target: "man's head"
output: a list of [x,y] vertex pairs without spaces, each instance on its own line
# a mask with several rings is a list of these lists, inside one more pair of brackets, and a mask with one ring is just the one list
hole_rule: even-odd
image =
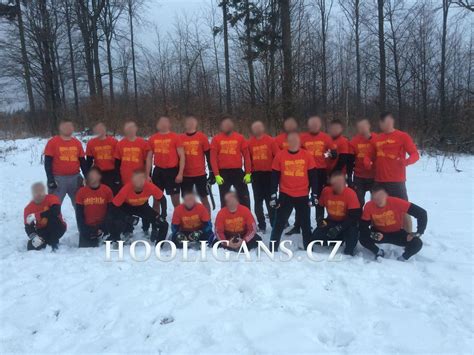
[[221,132],[222,132],[226,134],[230,134],[234,129],[234,124],[232,118],[228,116],[227,116],[223,118],[220,125]]
[[72,121],[70,120],[62,120],[59,124],[59,132],[61,136],[67,137],[71,137],[74,132],[74,125]]
[[193,115],[188,115],[185,117],[184,124],[184,125],[186,132],[191,133],[195,132],[196,131],[198,126],[198,122],[197,118]]
[[331,174],[330,179],[330,184],[333,191],[337,194],[341,193],[344,189],[346,186],[346,179],[344,174],[340,171],[336,171]]
[[32,200],[36,203],[41,203],[44,199],[46,195],[46,189],[45,185],[41,182],[36,182],[31,186]]
[[343,123],[340,120],[336,119],[335,119],[330,122],[330,123],[328,132],[332,138],[336,138],[340,136],[343,133],[344,127]]
[[107,129],[105,124],[102,122],[97,122],[93,127],[93,133],[98,137],[105,137],[107,133]]
[[138,128],[135,122],[135,121],[130,120],[124,123],[124,133],[125,137],[130,138],[135,138],[137,134]]
[[192,192],[186,192],[183,196],[183,202],[184,206],[188,209],[192,209],[196,204],[196,197],[194,193]]
[[395,120],[391,112],[382,112],[379,119],[380,123],[380,127],[381,131],[385,133],[389,133],[394,130],[395,122]]
[[298,131],[298,124],[295,118],[293,117],[289,117],[285,119],[283,123],[283,129],[285,133],[295,132]]
[[100,185],[102,176],[100,169],[96,167],[93,167],[88,171],[86,179],[87,186],[94,188],[96,188]]
[[254,137],[259,137],[263,135],[265,132],[265,127],[262,121],[256,121],[252,123],[251,128],[252,135],[256,136]]
[[356,128],[359,135],[360,134],[366,136],[370,135],[371,126],[369,120],[366,118],[361,118],[363,119],[359,119],[356,124]]
[[133,186],[136,191],[141,191],[143,188],[147,179],[145,170],[143,169],[139,169],[135,171],[134,172],[132,176],[131,182]]
[[236,193],[234,192],[228,192],[225,196],[225,205],[231,212],[235,212],[237,209],[239,205],[239,200]]
[[317,115],[312,115],[314,116],[310,116],[307,121],[307,126],[310,133],[317,133],[321,130],[322,124],[322,122],[321,117]]
[[380,185],[376,185],[372,188],[371,193],[371,198],[373,202],[374,202],[376,206],[381,208],[385,206],[387,201],[388,194],[384,187]]
[[288,133],[287,139],[288,145],[288,149],[291,151],[295,151],[299,150],[301,145],[300,138],[299,134],[296,132],[290,132],[292,133]]
[[160,116],[157,121],[156,127],[158,131],[164,133],[168,133],[171,129],[171,122],[168,116]]

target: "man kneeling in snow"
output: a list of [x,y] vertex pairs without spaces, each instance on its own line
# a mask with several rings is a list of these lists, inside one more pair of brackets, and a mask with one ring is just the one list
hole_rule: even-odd
[[149,205],[149,198],[152,197],[157,201],[164,198],[162,190],[147,180],[146,172],[142,168],[134,172],[131,179],[120,191],[113,200],[112,211],[112,222],[110,227],[111,241],[119,241],[121,233],[124,233],[125,241],[130,240],[133,232],[133,228],[139,218],[143,218],[143,222],[151,224],[152,228],[152,232],[150,238],[151,241],[156,243],[165,239],[168,231],[168,224],[164,216],[160,214]]
[[27,246],[27,250],[39,250],[44,248],[48,245],[52,246],[52,250],[57,250],[59,239],[63,236],[67,228],[66,224],[63,220],[61,213],[61,204],[60,200],[56,195],[46,194],[46,188],[43,183],[39,182],[32,185],[31,189],[32,193],[32,201],[24,208],[24,218],[25,230],[29,239]]
[[225,207],[221,209],[217,215],[215,223],[216,233],[218,240],[227,241],[219,245],[225,248],[234,251],[239,251],[240,248],[243,242],[245,242],[249,250],[257,247],[258,243],[257,242],[262,240],[260,236],[256,234],[256,221],[248,208],[240,204],[237,196],[235,192],[230,192],[225,195]]
[[210,244],[214,239],[214,234],[212,230],[212,225],[209,212],[201,203],[197,203],[195,194],[192,192],[186,192],[183,196],[183,203],[175,208],[172,219],[172,240],[178,248],[182,248],[182,242],[186,241],[190,242],[209,241]]
[[86,186],[80,188],[76,196],[76,216],[78,227],[80,234],[79,243],[79,247],[97,247],[99,244],[99,240],[103,235],[107,234],[107,216],[111,209],[111,205],[113,198],[112,190],[106,185],[101,183],[102,173],[97,167],[92,167],[89,171],[86,178]]
[[[360,223],[360,243],[374,253],[377,257],[384,257],[385,254],[383,249],[379,248],[376,244],[387,243],[405,247],[405,252],[397,259],[403,261],[407,260],[421,250],[422,246],[422,242],[420,238],[426,229],[427,221],[427,212],[422,208],[414,204],[399,198],[388,196],[387,192],[383,186],[377,185],[372,190],[372,199],[365,205]],[[417,219],[417,232],[413,233],[409,233],[403,229],[404,215],[409,214]]]

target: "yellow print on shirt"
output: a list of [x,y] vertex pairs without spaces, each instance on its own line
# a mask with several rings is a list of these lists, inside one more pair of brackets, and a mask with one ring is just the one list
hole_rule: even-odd
[[328,214],[332,215],[333,216],[344,217],[345,215],[345,203],[344,201],[336,200],[328,200],[327,202],[327,206]]
[[225,221],[225,232],[234,233],[240,233],[244,231],[244,221],[243,217],[236,217],[234,218],[227,218]]
[[324,148],[325,144],[323,141],[311,141],[304,143],[304,145],[307,151],[309,151],[313,156],[318,157],[322,157],[323,155]]
[[259,146],[254,146],[252,149],[252,159],[255,160],[267,160],[268,158],[268,146],[266,145],[261,145]]
[[63,161],[74,162],[78,161],[78,148],[74,146],[68,147],[59,146],[59,160]]
[[300,177],[304,177],[305,175],[305,171],[306,161],[303,159],[297,159],[293,160],[285,160],[284,163],[283,171],[283,175],[288,176]]
[[389,210],[379,214],[372,214],[372,220],[375,226],[381,227],[385,227],[394,225],[396,224],[395,213],[391,210]]
[[169,139],[158,139],[154,140],[154,153],[157,154],[169,154],[170,152],[170,145],[171,139],[167,138]]
[[199,147],[199,143],[201,143],[197,140],[193,140],[191,141],[187,141],[183,142],[184,152],[185,150],[185,155],[193,156],[197,156],[198,155]]
[[102,197],[89,197],[85,199],[84,200],[83,204],[86,206],[97,205],[104,205],[105,203],[105,199]]
[[133,206],[137,206],[145,204],[148,200],[150,198],[146,197],[141,197],[137,198],[129,198],[127,202],[129,204]]
[[190,229],[194,229],[200,227],[202,223],[198,214],[193,214],[195,215],[187,216],[183,216],[182,219],[182,224],[183,228]]
[[236,140],[222,140],[220,143],[220,148],[221,146],[220,153],[225,154],[233,155],[237,154],[238,141]]
[[99,146],[95,147],[96,159],[99,160],[108,160],[112,159],[112,146],[110,145],[106,145],[104,146]]
[[357,154],[357,158],[364,158],[367,154],[368,151],[370,147],[370,144],[368,143],[360,143],[358,144],[357,145],[358,152]]
[[387,157],[391,159],[395,159],[398,157],[394,154],[389,154],[389,153],[384,151],[384,146],[388,144],[392,144],[396,143],[396,141],[390,138],[383,141],[376,142],[376,153],[377,157]]
[[123,152],[122,161],[124,161],[138,163],[142,160],[143,160],[141,152],[141,149],[137,147],[125,147],[124,149],[123,147]]

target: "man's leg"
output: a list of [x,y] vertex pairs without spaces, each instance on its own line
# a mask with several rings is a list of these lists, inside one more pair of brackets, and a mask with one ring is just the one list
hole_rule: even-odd
[[280,193],[280,207],[276,210],[275,221],[273,228],[271,233],[270,242],[275,242],[275,251],[278,251],[279,246],[282,234],[287,222],[290,215],[293,209],[293,202],[289,196]]
[[259,240],[260,241],[262,241],[262,239],[260,235],[256,234],[253,239],[246,243],[249,250],[251,250],[257,248]]
[[193,177],[193,183],[196,189],[196,190],[201,202],[207,210],[211,213],[211,207],[208,199],[207,184],[207,179],[206,175],[202,175],[204,176]]
[[309,199],[305,196],[303,197],[299,197],[294,199],[295,211],[296,215],[298,216],[303,238],[303,243],[305,250],[312,239],[311,234],[311,218],[310,216],[311,212],[309,204]]
[[166,239],[168,231],[169,224],[165,221],[161,221],[157,219],[158,213],[147,203],[143,204],[145,205],[134,207],[134,214],[140,217],[152,226],[152,233],[150,237],[150,241],[157,243],[161,241]]
[[84,180],[80,174],[75,175],[71,177],[68,188],[68,195],[74,208],[75,208],[75,197],[77,192],[83,185]]
[[232,185],[232,174],[228,172],[227,168],[220,171],[221,176],[224,180],[224,182],[222,185],[218,185],[219,192],[220,198],[221,208],[225,207],[225,195],[229,192]]
[[[319,199],[324,188],[327,182],[327,174],[326,169],[317,169],[317,189],[316,193],[318,197]],[[318,205],[315,207],[316,213],[316,222],[323,220],[324,216],[324,207]]]
[[176,207],[180,204],[180,184],[176,183],[176,181],[175,180],[178,174],[179,170],[178,168],[170,168],[166,169],[163,169],[165,184],[165,189],[168,195],[170,195],[173,206]]
[[423,244],[421,238],[412,238],[409,242],[407,239],[408,233],[404,230],[400,230],[402,231],[392,233],[388,233],[384,234],[384,237],[381,242],[383,243],[387,243],[405,247],[404,253],[402,255],[405,260],[408,260],[412,256],[418,253],[421,249]]
[[264,212],[263,207],[265,184],[270,185],[268,181],[263,181],[262,175],[258,172],[254,172],[252,175],[252,187],[254,198],[254,211],[257,219],[258,225],[259,230],[266,230],[266,224]]
[[247,184],[243,181],[244,176],[244,172],[241,170],[237,170],[236,168],[232,183],[236,190],[240,203],[250,209],[251,208],[250,201],[249,192]]
[[354,225],[347,228],[347,229],[342,232],[342,238],[344,242],[345,245],[344,254],[349,255],[354,255],[354,251],[358,241],[358,228]]
[[54,176],[57,186],[55,189],[48,189],[48,193],[56,195],[60,200],[62,205],[62,203],[67,193],[67,186],[66,179],[67,181],[67,176]]
[[[54,249],[56,249],[60,238],[63,236],[66,230],[66,227],[62,221],[57,217],[49,217],[47,227],[37,230],[38,235],[45,240],[44,246],[49,245]],[[41,247],[37,249],[43,249]]]
[[264,172],[263,174],[263,178],[262,178],[265,183],[261,185],[263,185],[263,191],[264,199],[270,223],[271,227],[272,226],[274,222],[275,211],[276,210],[270,207],[271,191],[271,184],[269,183],[271,180],[272,172]]
[[358,177],[354,177],[354,188],[357,195],[357,197],[361,206],[363,206],[365,203],[366,185],[365,187],[364,179]]
[[361,232],[359,241],[362,246],[368,249],[375,255],[377,255],[379,248],[376,244],[376,241],[370,237],[370,233],[368,236],[364,237]]
[[130,232],[133,231],[133,225],[130,226],[130,223],[127,223],[127,220],[133,217],[127,213],[125,208],[120,207],[112,206],[111,210],[108,212],[106,222],[108,230],[110,234],[108,240],[115,242],[121,240],[121,234],[126,231]]

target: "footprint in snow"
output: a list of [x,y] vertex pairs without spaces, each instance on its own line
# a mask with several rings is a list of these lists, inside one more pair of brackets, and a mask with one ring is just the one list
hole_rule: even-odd
[[174,318],[172,317],[166,317],[162,319],[161,318],[160,325],[163,325],[168,324],[174,322]]
[[332,347],[346,347],[350,345],[355,338],[354,333],[347,331],[343,330],[336,333],[332,333],[326,332],[318,334],[318,339],[320,342]]

